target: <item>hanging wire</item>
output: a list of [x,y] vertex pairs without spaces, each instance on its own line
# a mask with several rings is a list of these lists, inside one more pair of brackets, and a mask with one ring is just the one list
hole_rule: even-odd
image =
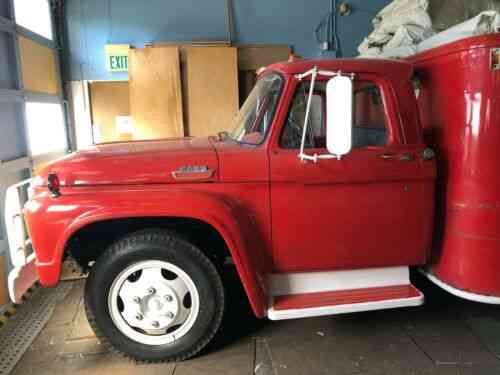
[[337,0],[330,0],[330,8],[329,12],[325,15],[317,26],[315,30],[315,36],[318,44],[327,43],[327,50],[335,52],[335,56],[336,58],[338,53],[339,47],[339,42],[337,26]]
[[317,26],[315,30],[315,34],[317,42],[320,43],[328,42],[330,37],[329,33],[331,20],[330,13],[327,13],[320,22]]
[[331,17],[331,38],[330,43],[331,41],[332,48],[335,53],[335,57],[337,57],[339,48],[339,42],[337,26],[337,0],[331,0],[331,11],[330,9]]

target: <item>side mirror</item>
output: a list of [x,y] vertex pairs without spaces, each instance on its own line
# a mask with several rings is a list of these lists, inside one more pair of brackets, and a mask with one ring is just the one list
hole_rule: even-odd
[[326,89],[327,121],[327,147],[328,151],[339,159],[350,152],[352,148],[352,130],[353,108],[353,86],[351,78],[338,75],[328,81]]

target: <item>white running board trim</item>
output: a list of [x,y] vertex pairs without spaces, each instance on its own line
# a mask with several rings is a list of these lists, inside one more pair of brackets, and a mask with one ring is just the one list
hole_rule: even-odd
[[345,270],[322,272],[290,273],[270,274],[268,277],[269,289],[272,296],[284,295],[305,294],[332,291],[349,290],[410,284],[408,266],[403,266],[399,267],[373,268],[367,269]]
[[428,271],[424,269],[420,268],[420,272],[425,276],[433,283],[440,287],[446,291],[458,297],[471,301],[489,304],[500,305],[500,297],[477,294],[458,289],[444,282]]
[[325,306],[301,309],[277,310],[270,308],[267,313],[269,320],[281,320],[301,318],[325,316],[368,311],[406,307],[419,306],[423,305],[424,301],[424,296],[421,292],[418,297],[370,302],[330,306]]

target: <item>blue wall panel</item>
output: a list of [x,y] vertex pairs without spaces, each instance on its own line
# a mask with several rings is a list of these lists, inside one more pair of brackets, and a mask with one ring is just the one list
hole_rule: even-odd
[[[68,34],[68,48],[65,55],[66,69],[65,78],[75,80],[83,79],[92,80],[127,79],[127,73],[108,73],[105,69],[104,43],[128,43],[136,47],[142,47],[145,43],[168,41],[211,40],[226,40],[224,9],[224,0],[67,0],[66,5],[66,15]],[[292,45],[297,53],[309,57],[317,57],[320,53],[314,35],[314,29],[329,9],[330,0],[233,0],[233,5],[236,43],[282,43]],[[357,46],[372,29],[371,20],[380,9],[391,0],[351,0],[347,2],[355,9],[353,13],[346,17],[338,17],[338,30],[340,39],[341,55],[345,57],[355,56]]]

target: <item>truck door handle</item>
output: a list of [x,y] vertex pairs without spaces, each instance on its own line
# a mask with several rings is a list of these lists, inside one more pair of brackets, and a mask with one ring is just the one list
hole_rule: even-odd
[[384,160],[393,160],[408,161],[412,161],[415,159],[413,155],[409,153],[401,154],[386,153],[379,155],[379,157]]
[[399,156],[396,154],[392,154],[387,153],[383,154],[380,154],[379,157],[380,158],[384,160],[392,160],[397,158]]

